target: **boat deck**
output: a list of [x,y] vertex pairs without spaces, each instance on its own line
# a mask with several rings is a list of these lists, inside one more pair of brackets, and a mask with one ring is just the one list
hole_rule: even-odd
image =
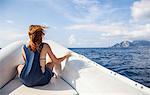
[[[22,44],[16,45],[17,43],[13,45],[8,49],[9,48],[7,48],[1,52],[2,57],[1,58],[1,62],[0,71],[1,69],[0,76],[0,87],[5,86],[4,87],[0,89],[0,95],[52,95],[102,95],[150,95],[150,88],[147,87],[119,74],[108,69],[89,59],[82,55],[80,55],[74,52],[72,52],[73,57],[72,55],[68,60],[63,61],[61,64],[61,71],[62,72],[57,74],[60,74],[61,78],[53,78],[50,83],[44,86],[40,86],[32,88],[24,86],[19,80],[17,77],[9,82],[8,84],[7,82],[11,79],[16,71],[16,67],[19,63],[23,63],[20,61],[23,60],[21,56],[21,50],[20,48]],[[62,56],[68,52],[69,50],[51,41],[47,43],[49,43],[54,53],[58,58]],[[9,57],[8,55],[9,54],[5,52],[10,52]],[[5,82],[7,84],[4,86]],[[8,57],[6,57],[6,53]],[[59,69],[55,69],[59,71]],[[10,69],[7,68],[10,67]]]
[[24,86],[19,80],[17,76],[16,78],[11,81],[1,89],[1,93],[0,95],[77,95],[77,92],[68,84],[62,79],[60,78],[53,78],[49,83],[49,84],[43,86],[39,86],[32,88]]
[[[150,92],[149,88],[146,87],[125,77],[112,71],[105,68],[90,60],[85,57],[80,56],[82,57],[80,58],[74,58],[69,60],[71,61],[68,62],[66,67],[63,71],[65,80],[66,80],[76,88],[76,90],[80,93],[78,94],[82,93],[84,95],[150,95],[149,90]],[[67,74],[70,78],[65,77]],[[70,68],[75,68],[73,69],[67,69],[66,68]],[[62,75],[63,77],[63,74]]]
[[[78,95],[78,93],[82,95],[149,95],[149,94],[145,92],[145,87],[135,82],[135,84],[131,82],[133,82],[133,81],[121,76],[118,74],[110,70],[110,74],[108,70],[104,68],[104,70],[100,65],[94,66],[94,64],[92,65],[91,61],[84,59],[86,58],[80,59],[76,58],[78,59],[72,59],[66,64],[66,68],[63,70],[62,77],[64,77],[64,79],[59,77],[60,78],[53,78],[47,85],[43,86],[39,86],[32,88],[24,86],[19,80],[18,77],[12,80],[1,89],[1,91],[2,95],[47,95]],[[69,69],[72,68],[74,69]]]

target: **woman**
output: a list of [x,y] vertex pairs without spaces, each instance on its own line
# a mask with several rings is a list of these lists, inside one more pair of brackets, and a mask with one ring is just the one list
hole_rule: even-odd
[[[30,40],[27,46],[25,45],[23,46],[22,51],[22,55],[24,59],[25,63],[26,64],[20,64],[17,68],[19,76],[20,79],[23,84],[29,87],[36,86],[44,85],[48,83],[49,83],[50,79],[54,76],[54,72],[53,74],[52,70],[54,66],[60,64],[65,59],[70,57],[72,55],[69,53],[65,55],[66,56],[60,58],[56,58],[56,57],[53,53],[50,47],[47,43],[43,43],[42,41],[44,36],[45,35],[44,30],[46,27],[38,25],[32,25],[29,27],[29,31],[28,33]],[[46,63],[46,54],[48,54],[52,61],[51,63]]]

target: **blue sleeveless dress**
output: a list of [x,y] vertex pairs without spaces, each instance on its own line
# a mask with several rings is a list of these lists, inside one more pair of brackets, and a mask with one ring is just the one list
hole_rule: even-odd
[[[43,73],[41,69],[40,62],[40,52],[36,50],[35,52],[31,51],[25,44],[23,47],[23,48],[25,52],[26,60],[25,64],[23,68],[19,77],[22,83],[27,86],[29,87],[38,86],[44,85],[49,83],[50,79],[54,76],[54,73],[49,68],[45,66],[45,72]],[[43,43],[44,44],[43,42],[40,46],[41,47],[43,47]]]

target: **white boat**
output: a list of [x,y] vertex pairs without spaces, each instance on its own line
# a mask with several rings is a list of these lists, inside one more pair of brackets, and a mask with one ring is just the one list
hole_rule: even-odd
[[147,87],[134,81],[127,78],[100,65],[95,62],[94,62],[82,55],[76,53],[60,45],[55,42],[48,40],[50,41],[46,41],[51,47],[56,57],[60,57],[67,53],[65,52],[71,51],[73,55],[73,56],[61,63],[61,71],[58,69],[55,70],[58,74],[61,77],[55,78],[53,78],[47,85],[34,87],[32,88],[24,86],[19,80],[17,76],[16,75],[16,69],[17,65],[23,62],[23,60],[21,54],[21,48],[24,43],[26,42],[20,41],[15,42],[4,48],[0,50],[0,95],[150,95],[150,88]]

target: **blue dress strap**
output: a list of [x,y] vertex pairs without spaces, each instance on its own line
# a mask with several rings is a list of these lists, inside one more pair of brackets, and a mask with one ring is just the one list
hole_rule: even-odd
[[28,49],[26,45],[23,46],[23,47],[25,54],[26,58],[26,62],[25,67],[26,71],[25,76],[28,75],[31,69],[33,63],[34,57],[34,51],[33,53],[30,49],[29,51],[29,47]]
[[26,58],[26,62],[23,69],[22,70],[22,71],[20,75],[20,79],[24,85],[25,84],[27,86],[31,86],[29,87],[34,86],[45,85],[45,84],[49,83],[49,81],[54,75],[54,73],[47,67],[45,68],[45,72],[43,73],[41,69],[40,62],[40,53],[43,46],[43,43],[42,43],[39,48],[39,49],[34,52],[32,51],[25,45],[23,47],[25,54]]

